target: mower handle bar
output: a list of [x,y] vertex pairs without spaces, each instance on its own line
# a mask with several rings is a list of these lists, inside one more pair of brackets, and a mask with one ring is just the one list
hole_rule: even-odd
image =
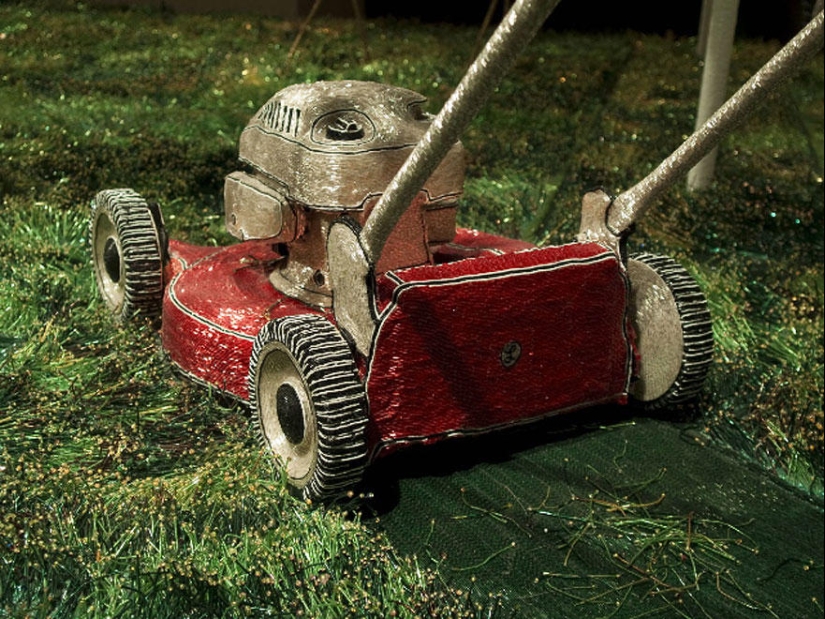
[[682,175],[695,165],[706,155],[762,102],[766,94],[798,72],[806,61],[823,48],[823,13],[821,10],[804,28],[758,71],[699,128],[654,170],[638,183],[615,198],[608,208],[606,225],[613,234],[621,236],[639,219],[653,201]]
[[[512,66],[520,53],[533,38],[560,0],[517,0],[466,73],[453,93],[380,198],[360,233],[363,250],[370,263],[376,264],[388,238],[401,216],[425,182],[434,171]],[[701,126],[650,174],[614,199],[608,208],[606,224],[611,233],[621,236],[640,218],[654,200],[707,154],[761,103],[766,94],[797,73],[805,62],[823,47],[823,13],[821,10],[806,26],[754,75]]]
[[466,73],[444,106],[383,193],[364,225],[361,235],[361,243],[367,259],[373,264],[377,263],[387,239],[408,206],[512,66],[520,53],[534,37],[560,0],[517,0]]

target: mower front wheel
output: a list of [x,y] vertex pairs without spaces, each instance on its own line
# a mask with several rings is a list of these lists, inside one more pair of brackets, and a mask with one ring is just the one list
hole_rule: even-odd
[[295,315],[272,321],[263,327],[255,340],[250,360],[249,397],[255,423],[265,446],[285,468],[290,488],[301,498],[314,501],[328,501],[342,497],[361,480],[367,461],[366,429],[367,415],[367,399],[349,346],[334,326],[321,315]]
[[161,314],[163,290],[163,270],[166,235],[159,207],[150,204],[131,189],[102,190],[95,197],[92,204],[90,235],[95,275],[99,291],[110,310],[121,320],[127,320],[137,316],[156,318]]

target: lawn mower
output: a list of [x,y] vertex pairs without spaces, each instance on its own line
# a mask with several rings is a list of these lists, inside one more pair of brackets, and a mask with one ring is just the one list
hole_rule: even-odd
[[174,367],[187,377],[247,403],[265,446],[285,468],[290,487],[307,500],[333,500],[354,491],[370,463],[405,446],[493,431],[603,404],[635,404],[649,410],[666,410],[693,399],[700,391],[714,352],[711,320],[703,293],[685,269],[668,257],[648,254],[627,255],[627,239],[632,226],[651,201],[705,154],[800,61],[822,46],[822,13],[647,178],[615,198],[601,189],[584,195],[580,233],[566,245],[544,247],[455,225],[463,188],[465,155],[458,137],[558,2],[517,1],[437,117],[424,112],[424,97],[406,89],[368,82],[344,81],[291,85],[262,105],[239,137],[240,170],[224,179],[225,226],[240,242],[224,247],[198,246],[168,238],[160,208],[131,189],[100,190],[92,202],[91,242],[96,280],[102,297],[118,319],[159,318],[162,345]]

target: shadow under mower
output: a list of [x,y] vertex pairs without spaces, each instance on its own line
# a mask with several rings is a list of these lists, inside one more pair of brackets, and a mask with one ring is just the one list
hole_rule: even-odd
[[600,404],[632,402],[650,410],[666,409],[698,395],[713,355],[712,326],[704,295],[685,269],[666,256],[626,254],[626,239],[633,224],[651,201],[713,148],[763,97],[822,45],[822,12],[647,178],[615,198],[599,190],[583,198],[581,229],[575,242],[543,249],[522,241],[456,227],[455,212],[463,188],[464,162],[460,134],[558,2],[517,2],[437,117],[422,112],[423,97],[409,90],[367,82],[323,82],[286,87],[262,106],[241,134],[239,157],[245,168],[225,180],[226,226],[241,242],[223,248],[197,246],[167,238],[160,209],[129,188],[100,191],[92,204],[91,240],[97,284],[108,307],[118,318],[160,317],[163,347],[174,365],[187,377],[249,403],[265,446],[285,466],[290,485],[305,500],[331,500],[352,492],[371,462],[403,446],[490,431]]

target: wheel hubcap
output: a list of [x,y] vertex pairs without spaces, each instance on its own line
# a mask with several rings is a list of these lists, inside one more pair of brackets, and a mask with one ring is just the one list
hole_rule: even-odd
[[278,389],[276,395],[276,405],[278,420],[285,437],[292,445],[298,445],[303,441],[305,432],[304,417],[300,400],[296,391],[292,385],[288,384],[283,384]]
[[114,283],[118,283],[120,279],[121,265],[120,252],[116,242],[113,238],[107,238],[105,242],[103,253],[103,262],[106,273]]
[[281,343],[275,342],[263,350],[256,384],[260,430],[266,443],[273,453],[283,460],[288,474],[294,484],[299,487],[306,483],[311,475],[316,463],[318,438],[314,423],[315,415],[308,389],[292,355]]
[[630,260],[628,264],[628,272],[631,283],[631,296],[630,305],[633,310],[633,325],[637,335],[637,347],[640,358],[640,368],[639,377],[633,388],[633,394],[639,401],[652,401],[667,393],[678,377],[682,365],[683,345],[681,322],[675,298],[665,282],[651,267],[639,261]]
[[116,227],[107,212],[101,212],[97,217],[94,228],[93,240],[96,277],[103,297],[109,307],[115,312],[119,312],[124,302],[125,292],[124,269],[120,246],[118,242]]

